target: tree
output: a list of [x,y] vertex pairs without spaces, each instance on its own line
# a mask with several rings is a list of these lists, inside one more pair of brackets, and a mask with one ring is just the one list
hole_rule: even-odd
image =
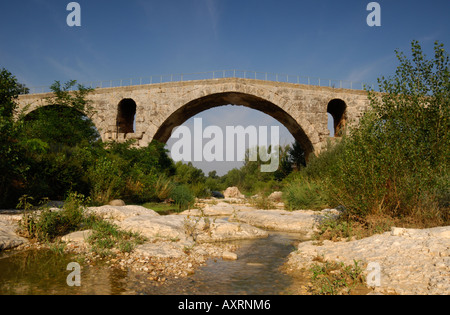
[[300,143],[297,141],[295,141],[292,147],[289,151],[290,159],[290,161],[295,168],[299,171],[302,167],[306,167],[306,163],[305,152],[302,147]]
[[194,185],[200,183],[204,183],[206,179],[203,171],[193,166],[194,165],[190,162],[187,164],[185,164],[180,161],[175,164],[176,170],[175,181],[181,184]]
[[280,181],[287,177],[293,170],[292,156],[291,153],[292,150],[289,145],[288,145],[284,147],[280,147],[279,153],[280,155],[279,162],[280,164],[278,170],[274,172],[274,179],[278,181]]
[[408,59],[403,53],[396,51],[397,56],[400,63],[394,76],[387,78],[383,77],[378,80],[381,94],[369,90],[370,109],[361,120],[359,127],[351,131],[351,135],[342,142],[343,147],[332,168],[330,185],[337,202],[344,205],[351,213],[362,217],[372,214],[382,214],[397,218],[410,218],[415,215],[414,221],[438,224],[449,220],[448,201],[449,197],[448,183],[450,179],[449,168],[450,147],[449,134],[450,100],[450,87],[449,56],[445,51],[443,45],[436,42],[434,48],[434,59],[427,59],[418,41],[413,41],[411,51],[412,59]]
[[33,139],[39,139],[50,145],[66,145],[72,147],[84,142],[91,144],[97,141],[100,137],[91,119],[95,113],[91,103],[86,97],[92,90],[79,85],[77,90],[71,93],[70,90],[76,85],[76,81],[69,81],[63,87],[58,80],[50,87],[54,95],[46,99],[48,106],[41,107],[31,113],[26,117],[23,131],[26,138]]
[[23,171],[27,168],[20,156],[20,146],[17,137],[17,129],[14,118],[17,107],[16,100],[20,92],[21,87],[16,78],[10,72],[5,69],[1,69],[0,72],[0,162],[0,206],[11,206],[12,195],[15,195],[16,191],[20,190]]
[[219,179],[219,176],[217,175],[217,171],[215,170],[211,171],[208,173],[208,178],[215,179]]

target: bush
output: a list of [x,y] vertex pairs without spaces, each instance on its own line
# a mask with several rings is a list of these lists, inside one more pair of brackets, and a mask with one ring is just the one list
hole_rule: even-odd
[[98,220],[91,224],[91,227],[93,231],[92,235],[88,238],[88,242],[92,245],[92,251],[97,254],[103,257],[114,255],[112,250],[115,249],[123,253],[130,253],[136,246],[145,243],[146,238],[137,233],[128,232],[120,230],[117,225],[111,223],[103,220]]
[[122,171],[121,170],[121,164],[119,159],[113,159],[106,156],[101,156],[88,170],[88,177],[90,181],[91,189],[90,196],[94,203],[98,205],[103,205],[114,199],[119,199],[123,191],[125,184]]
[[341,262],[334,262],[324,261],[320,256],[315,260],[319,262],[315,264],[309,269],[312,275],[312,285],[311,290],[314,295],[349,295],[358,290],[362,290],[366,289],[366,280],[363,274],[363,270],[358,261],[354,261],[354,265],[346,265]]
[[[69,233],[77,230],[80,226],[84,219],[84,204],[88,201],[85,197],[76,193],[71,193],[66,200],[62,210],[50,210],[49,208],[45,208],[38,212],[30,212],[28,208],[19,224],[24,236],[29,238],[36,239],[39,241],[51,241],[59,236],[63,236]],[[21,204],[29,208],[30,205],[27,200],[22,199]]]
[[253,197],[250,201],[251,205],[257,209],[268,210],[274,209],[276,208],[275,203],[266,196],[262,195],[262,196]]
[[211,192],[208,188],[206,184],[207,183],[196,183],[198,184],[191,185],[190,188],[193,194],[196,198],[206,198],[211,197]]
[[329,197],[327,192],[327,188],[324,184],[317,180],[302,178],[298,178],[293,182],[285,187],[283,191],[283,199],[285,203],[286,208],[290,210],[323,210],[329,206]]
[[333,150],[317,160],[307,172],[312,173],[316,165],[324,164],[325,172],[324,176],[332,202],[344,206],[349,214],[360,218],[375,217],[386,217],[397,218],[406,225],[429,227],[449,223],[448,195],[450,144],[448,131],[450,112],[450,98],[449,57],[440,45],[435,45],[435,60],[426,60],[418,43],[413,41],[412,50],[413,60],[409,62],[403,54],[397,53],[400,63],[395,76],[389,79],[380,78],[379,83],[382,95],[369,91],[370,109],[361,120],[359,126]]
[[195,197],[187,185],[179,185],[175,187],[174,188],[170,195],[170,197],[174,202],[177,206],[179,211],[186,210],[192,205],[193,205],[195,201]]
[[385,225],[374,221],[379,220],[411,227],[430,227],[448,224],[450,219],[448,185],[450,177],[449,169],[450,143],[448,130],[450,113],[450,83],[449,56],[439,44],[435,44],[435,58],[431,61],[426,59],[419,44],[413,41],[412,48],[412,62],[401,53],[397,53],[400,64],[394,77],[387,79],[383,78],[379,79],[380,93],[369,91],[370,108],[361,119],[357,128],[350,130],[349,135],[323,153],[318,157],[311,160],[307,167],[300,172],[297,179],[287,185],[284,196],[288,207],[292,209],[322,207],[326,204],[333,206],[343,205],[347,216],[370,228],[385,230]]

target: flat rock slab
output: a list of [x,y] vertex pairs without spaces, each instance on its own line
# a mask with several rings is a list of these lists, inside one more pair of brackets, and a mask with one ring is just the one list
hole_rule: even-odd
[[239,212],[231,219],[234,221],[244,222],[248,224],[270,230],[286,232],[302,233],[307,236],[311,236],[317,228],[321,221],[328,216],[339,216],[339,211],[327,209],[319,212],[317,211],[311,211],[303,210],[290,212],[282,210],[262,210]]
[[91,230],[86,230],[84,231],[80,231],[68,234],[68,235],[63,236],[61,240],[64,242],[69,243],[69,242],[76,243],[86,243],[87,239],[92,235],[93,231]]
[[183,228],[184,220],[184,216],[173,215],[163,216],[143,215],[141,216],[131,217],[122,221],[123,222],[116,222],[121,229],[140,233],[144,236],[150,238],[179,239],[185,239],[185,234]]
[[324,241],[322,246],[318,246],[312,241],[300,243],[298,247],[298,251],[291,254],[286,265],[294,268],[309,268],[313,263],[313,258],[322,257],[326,261],[336,261],[343,262],[348,265],[354,265],[354,260],[366,263],[375,263],[379,265],[381,270],[381,286],[375,288],[375,292],[386,293],[394,293],[408,295],[446,295],[450,294],[450,226],[423,230],[393,228],[392,231],[351,242],[338,242]]
[[220,219],[210,221],[207,225],[204,220],[200,221],[197,227],[196,232],[198,231],[197,240],[201,242],[219,242],[239,240],[255,239],[260,238],[265,238],[269,236],[268,232],[253,226],[244,223],[230,222],[226,220]]
[[110,219],[115,221],[119,221],[119,222],[131,217],[142,216],[159,216],[159,214],[154,211],[141,206],[136,206],[132,205],[126,206],[114,206],[107,205],[100,207],[91,207],[87,209],[87,214],[94,214],[104,219]]
[[220,202],[216,204],[206,204],[202,210],[196,209],[188,210],[180,213],[186,215],[194,215],[198,216],[202,214],[206,216],[219,216],[228,217],[240,211],[255,211],[255,209],[251,207],[236,204],[232,204],[225,202]]
[[142,256],[146,257],[167,258],[178,258],[186,256],[183,250],[183,246],[177,243],[146,243],[135,248],[135,253]]
[[267,237],[268,233],[258,228],[246,224],[231,222],[221,219],[211,219],[202,217],[183,215],[170,215],[166,216],[141,216],[131,217],[117,224],[123,229],[141,233],[144,236],[150,238],[159,238],[177,240],[194,239],[200,242],[211,242],[226,241],[244,239],[251,239]]
[[19,236],[15,233],[16,227],[15,225],[7,223],[7,222],[0,220],[0,251],[14,248],[28,242],[25,238]]

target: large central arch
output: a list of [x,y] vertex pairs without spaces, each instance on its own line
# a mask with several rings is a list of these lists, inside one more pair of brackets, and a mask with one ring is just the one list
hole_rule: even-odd
[[158,129],[153,139],[163,143],[165,143],[170,139],[173,129],[180,126],[192,117],[206,110],[221,106],[230,105],[238,105],[248,107],[263,112],[277,120],[286,127],[293,136],[301,145],[307,156],[314,152],[313,145],[305,132],[295,119],[280,107],[273,103],[260,97],[250,94],[239,92],[225,92],[221,93],[216,93],[198,98],[189,102],[171,114],[162,124]]

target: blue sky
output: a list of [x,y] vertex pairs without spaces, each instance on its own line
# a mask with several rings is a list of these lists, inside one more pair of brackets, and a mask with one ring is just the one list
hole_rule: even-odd
[[[0,1],[0,66],[7,69],[28,86],[48,86],[56,80],[65,81],[73,79],[84,82],[176,73],[188,73],[227,69],[240,69],[375,83],[379,76],[393,74],[397,65],[394,49],[409,53],[411,40],[419,40],[425,51],[431,55],[434,41],[438,40],[445,44],[447,51],[450,44],[450,0],[416,1],[412,0],[378,1],[382,10],[382,27],[370,27],[366,24],[368,0],[317,0],[313,1],[291,0],[168,0],[153,1],[135,0],[122,1],[80,0],[82,27],[68,27],[66,23],[68,1],[56,0]],[[209,111],[203,114],[205,122],[226,112],[233,122],[275,124],[270,119],[239,107],[237,112],[224,108]]]

